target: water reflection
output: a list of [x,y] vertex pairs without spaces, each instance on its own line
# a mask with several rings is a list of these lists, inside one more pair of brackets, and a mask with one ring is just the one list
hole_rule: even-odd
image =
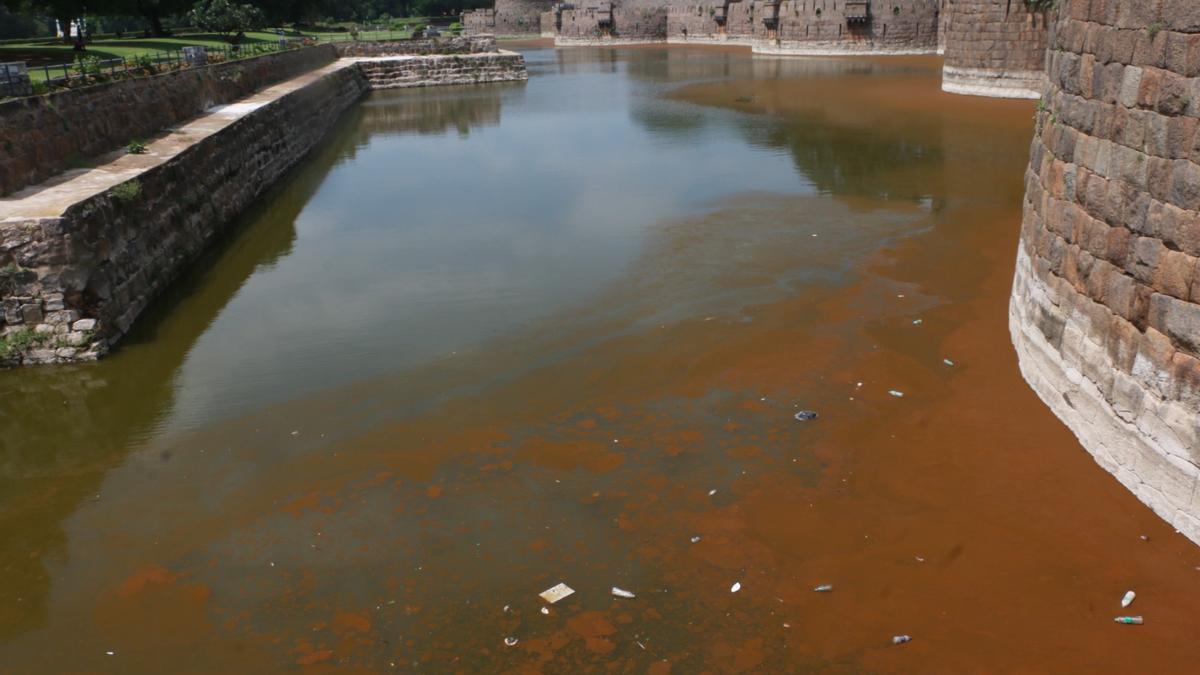
[[[355,477],[375,464],[414,462],[432,476],[443,459],[417,430],[384,426],[356,441],[359,465],[339,469],[322,446],[290,445],[289,427],[320,422],[348,436],[372,409],[393,425],[429,410],[504,424],[604,390],[596,384],[622,375],[648,388],[675,378],[668,344],[576,363],[569,377],[527,377],[603,343],[705,315],[731,316],[807,287],[845,284],[856,264],[878,246],[928,225],[927,213],[911,204],[943,192],[947,156],[968,167],[1010,151],[991,147],[983,154],[965,122],[923,111],[900,123],[893,109],[860,99],[861,91],[913,76],[937,86],[920,63],[885,66],[850,60],[765,60],[722,50],[584,50],[530,52],[531,82],[518,85],[375,94],[345,118],[334,135],[150,313],[112,358],[92,366],[0,373],[0,534],[0,638],[21,634],[50,623],[47,595],[57,592],[59,628],[70,625],[81,601],[154,543],[200,575],[201,555],[220,550],[238,566],[262,563],[264,553],[305,561],[293,548],[301,536],[274,512],[275,503],[327,476]],[[286,588],[222,570],[210,585],[261,599]],[[391,523],[370,509],[353,515],[351,526],[419,540],[412,522]],[[445,404],[461,391],[477,392],[518,380],[504,400],[476,399],[482,411]],[[713,364],[737,356],[695,335],[680,351],[714,349]],[[886,201],[904,202],[900,215],[855,216],[855,209],[882,210]],[[121,526],[137,530],[118,551],[103,539]],[[259,412],[299,396],[306,401],[275,417]],[[814,295],[785,323],[796,329],[813,310]],[[697,481],[710,468],[733,471],[733,463],[715,461],[694,467]],[[441,520],[448,530],[471,514],[455,510]],[[334,570],[370,561],[346,553]],[[225,448],[237,452],[219,461],[199,451]],[[451,416],[426,425],[440,430],[460,424]],[[813,202],[813,191],[833,195],[839,204]],[[452,541],[430,544],[451,559]],[[260,428],[279,433],[269,441],[253,436]],[[338,388],[367,379],[377,388]],[[565,509],[561,499],[533,502]]]

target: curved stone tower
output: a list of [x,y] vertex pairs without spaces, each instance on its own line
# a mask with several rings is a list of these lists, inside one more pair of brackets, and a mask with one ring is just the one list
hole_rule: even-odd
[[1094,459],[1162,517],[1200,544],[1200,231],[1200,2],[1193,0],[1147,0],[1133,1],[1063,0],[1047,54],[1048,89],[1039,110],[1026,183],[1026,203],[1010,312],[1010,327],[1024,376],[1049,407],[1071,428]]
[[462,21],[466,32],[474,34],[492,34],[498,37],[536,37],[542,34],[541,15],[552,8],[555,3],[551,0],[496,0],[492,9],[480,9],[463,12]]
[[[943,90],[950,93],[1013,98],[1039,98],[1045,81],[1044,61],[1051,10],[1034,8],[1048,4],[1043,0],[945,0]],[[1144,0],[1126,0],[1131,3]]]

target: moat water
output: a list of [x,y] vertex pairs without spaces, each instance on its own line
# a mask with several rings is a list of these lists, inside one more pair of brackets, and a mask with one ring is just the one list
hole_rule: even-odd
[[[1022,382],[1008,338],[1006,307],[1018,233],[1034,104],[942,95],[937,58],[775,59],[715,48],[527,49],[529,83],[374,93],[150,312],[110,358],[93,365],[0,372],[0,673],[563,672],[1185,672],[1195,664],[1190,638],[1200,606],[1200,553],[1103,472]],[[537,594],[562,581],[577,592],[550,607]],[[1116,626],[1118,614],[1144,614],[1145,626]],[[1139,597],[1127,611],[1118,602],[1132,588]]]

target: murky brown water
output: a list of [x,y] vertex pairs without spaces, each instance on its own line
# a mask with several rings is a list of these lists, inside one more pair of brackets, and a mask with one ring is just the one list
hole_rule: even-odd
[[[0,373],[0,673],[426,672],[713,672],[934,673],[1188,672],[1195,667],[1190,639],[1200,600],[1200,554],[1102,472],[1021,381],[1007,336],[1006,313],[1033,104],[941,95],[937,59],[770,60],[731,50],[652,49],[531,51],[528,85],[377,95],[350,114],[336,135],[166,300],[114,357],[95,366]],[[1146,626],[1115,626],[1119,597],[1132,587]],[[562,580],[578,591],[543,614],[537,593]],[[611,597],[613,585],[636,592],[633,600]],[[792,418],[802,408],[821,413],[813,422]]]

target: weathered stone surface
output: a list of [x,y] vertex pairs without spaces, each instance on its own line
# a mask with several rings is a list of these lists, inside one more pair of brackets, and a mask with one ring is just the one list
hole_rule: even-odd
[[55,93],[0,102],[0,135],[5,141],[0,169],[0,196],[40,182],[67,169],[73,162],[125,146],[130,140],[147,138],[162,129],[194,116],[211,107],[239,99],[264,86],[332,62],[337,56],[333,48],[326,45],[194,68]]
[[511,52],[482,53],[447,56],[440,55],[403,59],[386,58],[374,59],[360,59],[356,62],[366,77],[370,87],[374,89],[383,89],[523,80],[527,78],[523,57]]
[[[1195,495],[1200,476],[1200,126],[1200,86],[1200,36],[1186,28],[1198,3],[1151,2],[1131,3],[1067,0],[1052,31],[1047,59],[1048,85],[1032,148],[1026,205],[1010,312],[1010,326],[1024,376],[1041,397],[1075,433],[1100,464],[1164,518],[1200,544],[1200,500]],[[1064,136],[1076,138],[1071,155],[1057,153]],[[1104,350],[1089,348],[1090,339],[1102,340]],[[1074,174],[1074,190],[1068,190],[1065,175]],[[1079,81],[1090,67],[1091,86]]]
[[[1024,1],[992,0],[947,0],[942,11],[948,15],[945,27],[945,59],[942,88],[950,93],[1020,98],[1038,98],[1046,80],[1044,70],[1050,13],[1031,9]],[[1097,89],[1094,57],[1086,63],[1076,55],[1063,53],[1070,58],[1061,59],[1051,77],[1057,77],[1061,88],[1072,94]]]
[[472,34],[489,34],[504,37],[532,37],[542,35],[541,15],[551,10],[556,0],[496,0],[493,8],[479,9],[463,12],[462,21],[465,31]]
[[339,42],[331,43],[338,57],[352,57],[415,56],[494,53],[497,51],[494,37],[490,35],[468,35],[410,40],[362,41]]
[[[34,348],[17,358],[20,363],[52,363],[95,359],[126,333],[140,314],[236,215],[315,145],[343,112],[371,88],[524,80],[527,76],[522,56],[509,52],[346,58],[271,88],[232,112],[213,111],[199,123],[208,131],[185,139],[154,163],[118,166],[120,160],[95,170],[99,175],[135,179],[140,187],[134,200],[121,200],[95,180],[81,180],[81,189],[51,186],[0,204],[0,260],[11,260],[0,274],[5,333],[31,329],[40,337]],[[376,51],[427,51],[445,46],[436,41],[417,41],[401,48],[391,43]],[[24,198],[38,203],[35,210],[58,209],[60,216],[31,218],[20,214]],[[495,44],[490,37],[457,40],[463,50]]]

